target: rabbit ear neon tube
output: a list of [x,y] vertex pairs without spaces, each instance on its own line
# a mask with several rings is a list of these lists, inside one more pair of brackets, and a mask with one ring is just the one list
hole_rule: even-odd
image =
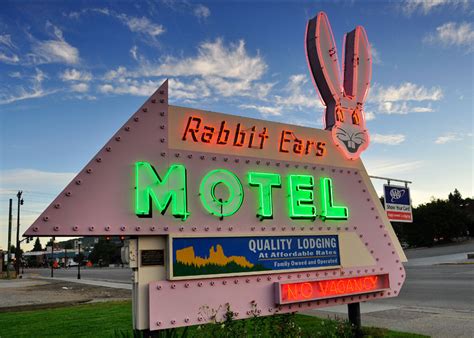
[[343,82],[340,78],[340,68],[338,63],[336,46],[331,28],[326,13],[320,12],[317,16],[309,21],[307,25],[305,43],[308,66],[312,74],[314,83],[326,108],[325,117],[325,128],[331,131],[333,140],[345,157],[352,160],[359,158],[361,153],[369,146],[369,135],[366,128],[363,107],[368,91],[371,77],[371,58],[368,40],[364,28],[359,26],[344,36],[344,47]]

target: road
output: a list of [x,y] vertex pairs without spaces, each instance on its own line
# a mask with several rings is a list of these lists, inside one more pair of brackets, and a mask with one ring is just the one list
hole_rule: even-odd
[[[89,268],[81,267],[81,279],[123,283],[131,283],[132,273],[131,269],[125,268]],[[73,267],[68,269],[54,269],[54,277],[59,278],[76,278],[77,274],[77,267]],[[51,271],[50,269],[25,269],[25,274],[28,276],[33,276],[50,277]]]
[[[403,331],[420,333],[438,337],[472,337],[474,330],[474,264],[439,265],[438,263],[458,261],[468,252],[474,252],[474,240],[460,244],[437,247],[405,250],[409,261],[405,266],[407,275],[406,281],[398,297],[361,304],[363,325],[380,326]],[[81,279],[125,283],[131,283],[131,271],[125,268],[81,269]],[[344,317],[346,313],[346,306],[329,308],[324,311],[311,311],[313,315],[334,317],[336,313]],[[77,274],[77,268],[66,270],[55,270],[55,277],[74,278]],[[51,271],[47,269],[27,269],[28,274],[49,277]]]
[[[458,244],[428,248],[410,249],[405,252],[409,260],[405,265],[407,279],[398,297],[380,300],[361,304],[362,325],[384,327],[395,330],[424,334],[434,337],[474,337],[474,260],[469,264],[457,264],[443,265],[452,262],[463,263],[467,262],[466,252],[474,252],[474,240]],[[325,317],[333,317],[347,318],[347,306],[339,306],[319,311],[311,311],[310,314]]]

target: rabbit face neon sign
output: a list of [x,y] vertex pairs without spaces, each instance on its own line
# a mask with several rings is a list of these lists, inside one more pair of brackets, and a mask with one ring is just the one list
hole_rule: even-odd
[[368,92],[371,76],[371,55],[368,40],[364,29],[361,25],[345,35],[343,57],[343,81],[341,81],[340,68],[338,63],[336,45],[326,13],[320,12],[317,16],[309,21],[306,30],[306,52],[308,64],[315,85],[318,89],[321,98],[326,107],[325,118],[325,128],[331,131],[334,142],[348,159],[358,159],[361,152],[367,148],[369,143],[369,136],[365,123],[363,105]]

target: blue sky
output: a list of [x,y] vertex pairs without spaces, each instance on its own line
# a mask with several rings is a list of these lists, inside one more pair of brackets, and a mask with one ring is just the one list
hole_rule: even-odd
[[[369,174],[411,180],[413,204],[428,202],[431,197],[444,198],[457,187],[464,196],[473,196],[473,100],[474,6],[472,2],[451,0],[424,1],[246,2],[198,2],[165,0],[153,2],[115,2],[97,1],[53,2],[3,1],[0,11],[0,215],[0,245],[5,248],[8,198],[14,198],[18,189],[25,190],[22,229],[26,228],[123,123],[166,78],[170,78],[170,100],[172,104],[321,128],[324,109],[312,84],[304,53],[304,37],[306,22],[321,10],[327,12],[341,56],[343,34],[362,24],[372,45],[373,63],[372,82],[365,108],[367,123],[372,143],[362,156]],[[382,191],[383,181],[373,181],[377,190]]]

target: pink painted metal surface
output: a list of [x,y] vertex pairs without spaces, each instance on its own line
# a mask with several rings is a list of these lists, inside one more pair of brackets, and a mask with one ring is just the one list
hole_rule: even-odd
[[[268,159],[264,150],[252,156],[234,156],[230,154],[212,153],[212,148],[205,153],[169,147],[168,141],[178,135],[180,140],[187,114],[173,124],[167,123],[169,114],[167,83],[164,83],[125,124],[71,182],[31,226],[25,234],[29,236],[52,236],[147,235],[198,233],[269,233],[277,231],[297,232],[307,228],[333,227],[364,223],[366,198],[359,187],[360,175],[366,175],[361,161],[346,161],[333,145],[328,131],[284,125],[257,120],[235,117],[235,120],[271,126],[271,130],[288,126],[299,135],[309,134],[326,144],[325,154],[322,158],[314,156],[304,159],[303,155],[285,154],[284,161],[272,158]],[[349,222],[313,220],[295,220],[288,217],[286,188],[274,189],[274,219],[260,221],[256,215],[258,202],[256,189],[246,184],[246,175],[248,171],[279,172],[284,180],[288,174],[312,174],[317,182],[319,177],[331,177],[333,181],[335,202],[349,206],[351,214]],[[186,221],[174,218],[169,211],[163,215],[156,211],[149,218],[137,216],[134,211],[135,195],[134,164],[138,161],[146,161],[152,164],[161,176],[171,164],[183,164],[188,168],[187,179],[188,200],[190,216]],[[223,221],[207,212],[203,207],[199,197],[199,184],[207,172],[218,168],[227,169],[235,173],[244,183],[244,203],[237,213]],[[189,108],[183,108],[187,113],[205,116],[206,112]],[[272,138],[273,146],[277,146],[278,141]],[[326,157],[335,165],[327,165]],[[217,114],[218,117],[227,118],[231,116]]]
[[344,80],[340,80],[340,68],[337,57],[337,50],[332,31],[326,13],[320,12],[317,16],[309,21],[306,30],[306,51],[308,66],[313,77],[313,81],[319,92],[322,100],[326,107],[325,124],[327,130],[331,130],[334,142],[342,153],[349,159],[357,159],[360,155],[369,145],[369,135],[366,127],[363,106],[369,88],[371,77],[371,59],[370,48],[366,33],[362,26],[358,26],[344,36],[343,68]]
[[[203,324],[214,321],[222,321],[226,310],[226,304],[229,304],[230,310],[236,313],[236,319],[242,319],[257,316],[265,316],[274,314],[308,310],[312,309],[397,296],[400,290],[399,281],[405,279],[391,278],[390,283],[395,282],[395,286],[383,291],[364,292],[352,295],[320,300],[278,305],[275,293],[275,282],[290,282],[321,281],[352,276],[368,276],[378,273],[394,273],[394,271],[370,266],[353,269],[347,269],[327,270],[323,272],[312,272],[225,278],[197,281],[157,281],[149,284],[150,330],[157,330],[183,326]],[[400,269],[396,274],[405,274]]]

